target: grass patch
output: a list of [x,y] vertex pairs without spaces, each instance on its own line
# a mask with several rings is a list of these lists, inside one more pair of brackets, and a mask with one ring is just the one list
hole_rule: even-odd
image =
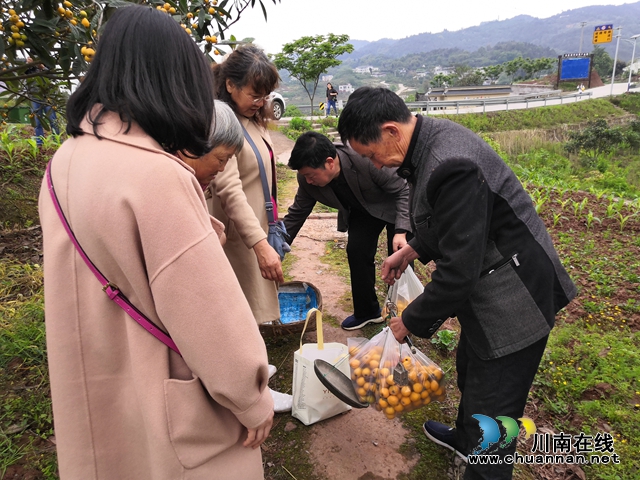
[[287,212],[288,203],[295,195],[297,188],[296,172],[290,169],[285,165],[277,162],[276,167],[276,177],[278,197],[278,211],[280,216]]
[[29,475],[37,471],[41,478],[56,478],[56,457],[52,444],[46,441],[53,433],[52,415],[46,354],[42,268],[37,265],[12,263],[2,260],[0,264],[0,339],[0,416],[0,478],[20,459],[22,464],[20,472]]
[[640,115],[640,93],[636,92],[630,92],[622,95],[608,97],[608,100],[614,105],[618,107],[623,109],[628,112],[636,115]]
[[617,107],[605,99],[592,99],[569,104],[527,109],[481,113],[473,113],[461,115],[442,115],[442,117],[460,124],[476,132],[492,132],[533,129],[544,129],[553,128],[561,125],[585,123],[585,119],[594,120],[599,118],[610,119],[627,115],[627,111]]
[[584,468],[588,478],[614,479],[619,478],[638,478],[640,470],[632,459],[637,457],[637,447],[640,442],[640,391],[640,332],[631,332],[625,324],[625,313],[618,307],[605,306],[599,313],[589,314],[584,321],[563,325],[555,330],[551,337],[535,383],[534,396],[541,401],[547,413],[555,418],[554,425],[558,430],[575,434],[582,432],[588,435],[609,432],[615,441],[615,451],[622,459],[621,464],[591,465]]

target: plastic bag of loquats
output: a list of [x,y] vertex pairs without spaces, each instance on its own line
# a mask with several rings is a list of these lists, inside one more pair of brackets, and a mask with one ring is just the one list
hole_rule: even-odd
[[408,266],[397,281],[388,289],[387,299],[382,309],[382,316],[386,318],[393,316],[400,316],[404,310],[412,301],[423,293],[424,287],[414,272],[412,267]]
[[387,418],[392,419],[398,415],[418,409],[434,401],[443,401],[445,396],[444,374],[441,368],[420,351],[404,343],[400,344],[395,338],[389,327],[385,328],[370,340],[359,338],[348,338],[350,360],[351,378],[359,400],[373,405],[375,409],[383,413]]

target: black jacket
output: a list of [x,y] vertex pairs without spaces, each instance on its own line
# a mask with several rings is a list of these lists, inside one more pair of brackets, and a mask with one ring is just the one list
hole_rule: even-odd
[[[359,155],[350,148],[342,145],[336,145],[342,171],[349,186],[360,203],[371,216],[395,225],[395,228],[410,231],[409,213],[408,208],[409,188],[405,180],[395,175],[395,169],[376,169],[369,160]],[[349,212],[340,202],[330,186],[319,187],[307,183],[304,177],[298,173],[298,190],[295,196],[293,205],[289,209],[284,221],[288,233],[293,240],[309,215],[317,202],[339,210],[338,219],[338,231],[348,231],[348,224]]]
[[413,334],[429,338],[447,318],[456,316],[476,353],[482,358],[497,358],[520,350],[548,335],[554,324],[556,313],[576,295],[576,288],[560,262],[544,224],[535,211],[532,201],[512,171],[487,143],[471,131],[448,120],[420,117],[406,159],[397,174],[409,179],[411,189],[410,212],[414,237],[409,243],[421,256],[421,261],[435,260],[437,268],[422,295],[408,306],[403,313],[403,322]]

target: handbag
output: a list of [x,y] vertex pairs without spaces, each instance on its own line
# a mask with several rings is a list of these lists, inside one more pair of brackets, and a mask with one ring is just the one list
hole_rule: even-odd
[[76,238],[63,212],[55,192],[51,176],[51,160],[47,165],[46,172],[47,185],[56,211],[66,232],[77,251],[87,266],[99,281],[108,297],[122,309],[134,320],[165,345],[180,355],[180,351],[169,335],[160,329],[131,303],[115,284],[109,282],[106,278],[91,261],[82,248]]
[[245,138],[252,148],[257,159],[259,167],[265,202],[265,207],[269,225],[268,230],[267,241],[278,254],[283,261],[285,254],[291,251],[288,241],[290,239],[283,221],[276,219],[278,215],[274,216],[274,210],[276,203],[273,197],[269,193],[268,184],[262,158],[255,144],[249,135],[244,125],[242,125]]
[[[300,342],[300,349],[294,352],[293,381],[292,388],[293,398],[292,415],[306,425],[312,424],[350,410],[351,407],[334,396],[320,381],[317,377],[314,370],[314,361],[319,358],[333,365],[349,378],[350,370],[348,359],[348,349],[346,345],[338,343],[324,343],[322,325],[322,312],[315,308],[308,311]],[[302,340],[311,315],[315,314],[317,334],[317,343],[302,344]]]

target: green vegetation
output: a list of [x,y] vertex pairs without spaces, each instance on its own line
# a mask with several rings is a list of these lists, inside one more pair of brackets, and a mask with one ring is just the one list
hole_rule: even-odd
[[630,458],[637,458],[637,446],[640,441],[638,426],[640,421],[637,378],[640,373],[640,332],[630,330],[626,320],[627,315],[621,307],[604,301],[598,305],[602,311],[588,314],[575,323],[562,325],[551,337],[535,383],[534,397],[543,406],[545,413],[556,419],[554,427],[561,431],[577,433],[574,425],[580,425],[579,430],[588,435],[602,433],[603,422],[611,426],[615,444],[615,451],[623,459],[621,465],[593,466],[588,470],[594,476],[589,478],[637,478],[638,470],[631,465]]
[[635,143],[635,133],[633,127],[628,131],[628,136],[619,128],[610,128],[605,120],[600,119],[593,122],[589,122],[584,130],[577,132],[569,132],[569,140],[565,146],[566,152],[577,154],[581,154],[590,159],[591,167],[599,157],[610,153],[626,141]]
[[283,117],[301,117],[302,113],[296,105],[290,104],[286,107]]
[[549,129],[567,125],[574,125],[584,123],[588,120],[592,120],[601,118],[609,120],[627,115],[626,111],[616,107],[609,101],[605,99],[593,99],[595,100],[582,101],[570,104],[520,110],[515,110],[459,115],[443,115],[442,118],[446,118],[462,125],[478,133],[484,133],[531,129]]
[[43,147],[39,149],[34,138],[30,138],[30,127],[25,125],[7,124],[0,129],[0,227],[9,228],[16,226],[21,227],[27,227],[38,223],[37,197],[46,163],[60,145],[61,139],[59,135],[51,134],[44,137]]
[[312,122],[301,117],[293,117],[290,121],[288,126],[284,126],[279,129],[289,138],[294,141],[303,133],[312,129]]
[[637,115],[640,115],[640,93],[636,92],[632,92],[624,95],[615,96],[608,99],[613,104],[625,110],[630,113]]
[[457,344],[457,339],[456,332],[451,330],[445,329],[439,329],[436,334],[431,340],[434,345],[439,348],[451,352],[456,348]]
[[338,118],[330,116],[328,117],[323,118],[320,120],[320,124],[326,127],[333,128],[337,128],[338,120]]
[[18,263],[2,260],[0,264],[0,328],[0,405],[0,479],[9,467],[19,461],[42,474],[41,478],[52,479],[56,478],[57,463],[52,444],[46,441],[53,433],[52,413],[46,355],[42,269],[39,265]]

